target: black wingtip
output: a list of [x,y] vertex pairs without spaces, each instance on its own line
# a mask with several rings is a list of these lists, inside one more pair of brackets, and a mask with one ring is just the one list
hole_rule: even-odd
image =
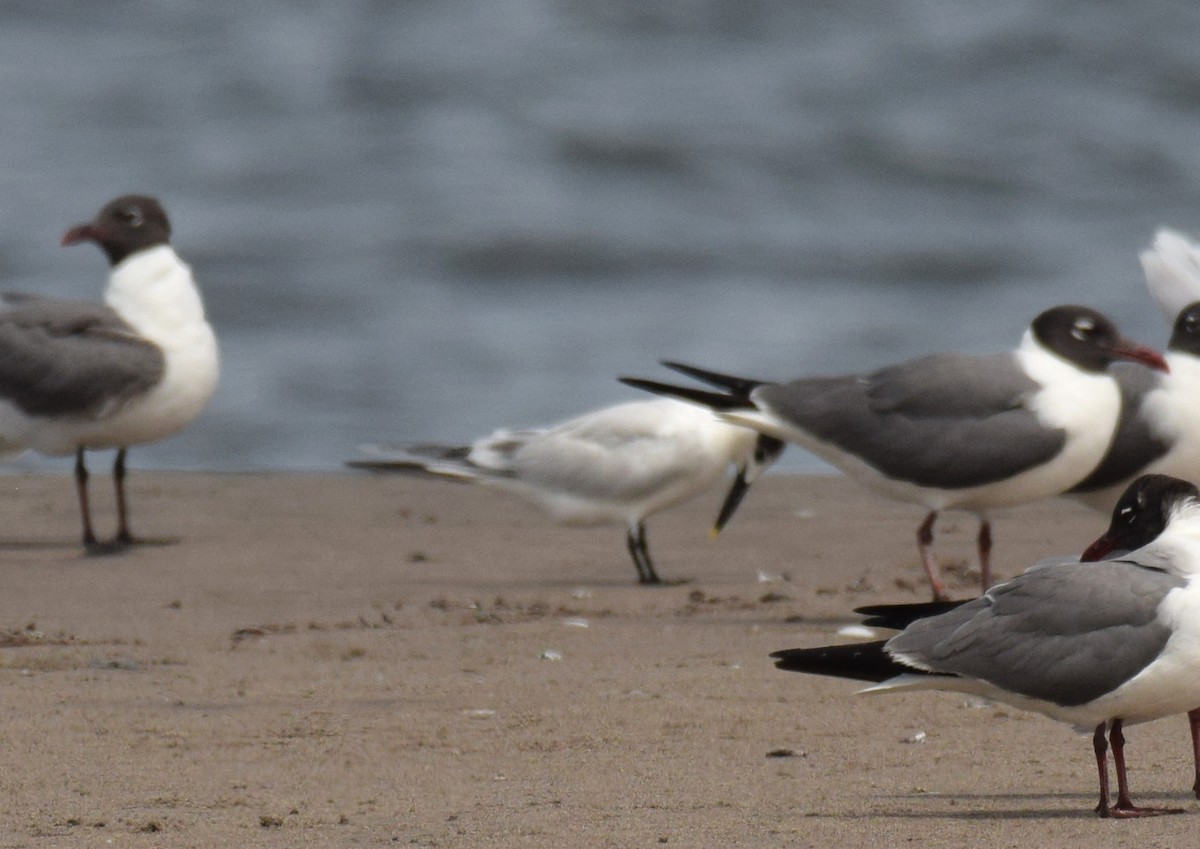
[[646,379],[620,376],[619,381],[624,384],[650,393],[679,399],[706,406],[717,411],[740,409],[748,409],[754,407],[745,398],[689,387],[683,387]]
[[747,398],[754,389],[766,383],[766,381],[730,375],[703,369],[673,361],[662,360],[661,363],[664,367],[693,378],[701,382],[717,388],[727,390],[740,397]]
[[855,608],[854,612],[868,617],[861,624],[868,627],[902,630],[916,621],[945,613],[961,605],[965,601],[932,601],[905,604],[873,605]]
[[424,465],[415,461],[379,459],[375,460],[353,460],[343,461],[346,468],[379,473],[406,473],[418,474],[426,471]]
[[913,670],[894,661],[884,650],[885,640],[862,643],[838,645],[804,649],[791,649],[774,652],[770,656],[776,660],[776,667],[782,670],[879,683],[901,674],[909,673]]

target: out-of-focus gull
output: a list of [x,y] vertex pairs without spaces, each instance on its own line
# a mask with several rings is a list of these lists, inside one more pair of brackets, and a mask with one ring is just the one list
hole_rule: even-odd
[[[109,202],[91,222],[71,228],[61,239],[64,246],[92,240],[105,252],[111,267],[103,303],[46,298],[28,294],[5,294],[0,315],[0,452],[30,449],[49,455],[75,454],[75,475],[84,544],[92,551],[109,550],[133,543],[125,492],[126,454],[130,446],[161,440],[187,426],[199,413],[215,391],[219,371],[217,343],[189,268],[170,246],[171,226],[160,202],[149,196],[126,195]],[[85,450],[117,448],[114,471],[118,528],[113,541],[101,544],[94,531],[89,511]]]
[[1164,227],[1156,233],[1152,246],[1141,253],[1139,257],[1144,272],[1147,289],[1162,311],[1168,323],[1174,322],[1179,314],[1187,305],[1200,300],[1200,248],[1179,232]]

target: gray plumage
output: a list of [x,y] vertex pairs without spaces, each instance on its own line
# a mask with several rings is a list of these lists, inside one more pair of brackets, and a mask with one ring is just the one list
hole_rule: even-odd
[[161,380],[166,363],[159,347],[139,337],[130,325],[106,305],[85,301],[53,299],[23,294],[4,294],[5,309],[0,312],[0,395],[29,416],[64,416],[93,417],[149,390]]
[[889,477],[927,487],[957,489],[997,482],[1051,460],[1063,447],[1066,436],[1062,430],[1047,428],[1025,404],[1041,387],[1026,375],[1012,354],[976,357],[940,353],[879,370],[863,376],[803,379],[784,384],[761,386],[752,393],[752,400],[762,408],[813,436],[859,458]]
[[1068,707],[1085,704],[1123,685],[1160,656],[1172,632],[1157,619],[1159,606],[1169,591],[1186,585],[1184,580],[1128,560],[1059,564],[1031,570],[946,614],[915,622],[885,645],[889,655],[927,672],[957,674],[984,681],[1012,693]]

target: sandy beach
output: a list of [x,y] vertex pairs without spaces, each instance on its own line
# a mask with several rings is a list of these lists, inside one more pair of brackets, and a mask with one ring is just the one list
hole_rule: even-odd
[[[742,846],[1181,846],[1197,826],[1186,721],[1181,717],[1130,729],[1128,752],[1135,801],[1187,807],[1186,815],[1133,822],[1101,821],[1092,814],[1097,780],[1089,740],[1050,720],[945,694],[857,697],[854,683],[778,672],[767,655],[777,649],[835,641],[857,605],[927,598],[913,539],[920,511],[874,498],[839,477],[768,476],[720,539],[706,533],[721,495],[715,492],[649,521],[650,548],[669,587],[638,587],[618,528],[562,529],[519,501],[470,486],[370,475],[215,475],[135,472],[129,478],[134,531],[163,541],[108,558],[82,556],[72,484],[67,475],[0,478],[6,524],[0,535],[3,704],[0,847],[101,846],[246,847],[347,846],[525,847]],[[1010,576],[1043,556],[1079,551],[1105,528],[1105,518],[1063,500],[1002,513],[995,522],[997,572]],[[975,595],[973,519],[951,513],[939,526],[938,548],[956,596]],[[96,475],[94,511],[101,533],[113,526],[107,483]]]

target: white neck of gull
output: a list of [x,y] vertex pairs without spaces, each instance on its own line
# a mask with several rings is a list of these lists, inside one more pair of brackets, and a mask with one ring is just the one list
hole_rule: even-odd
[[1136,552],[1136,560],[1148,566],[1154,567],[1183,578],[1191,578],[1200,574],[1200,501],[1187,497],[1173,508],[1165,529],[1155,540]]
[[192,326],[205,320],[203,302],[194,284],[190,268],[176,254],[170,245],[160,245],[131,255],[111,270],[104,301],[140,332],[157,342],[163,341],[161,336],[183,327]]

